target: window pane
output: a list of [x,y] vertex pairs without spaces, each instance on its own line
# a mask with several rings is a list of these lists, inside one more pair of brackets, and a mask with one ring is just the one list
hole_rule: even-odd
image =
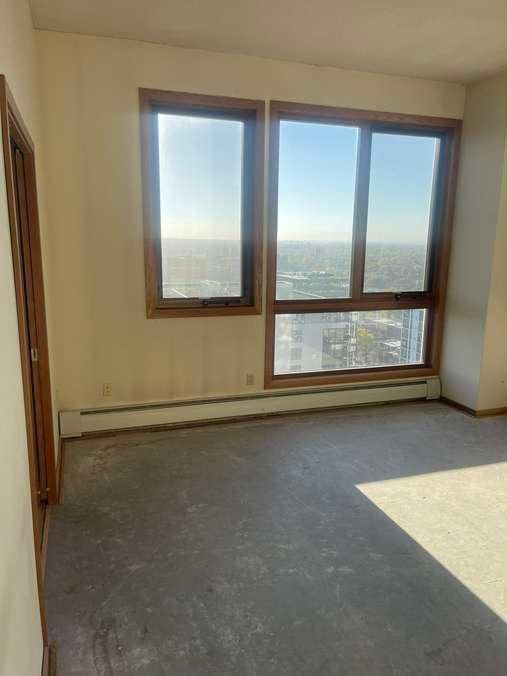
[[276,316],[275,341],[275,375],[333,370],[420,364],[424,362],[424,353],[426,310],[422,309],[404,310],[360,311],[333,313],[284,314]]
[[240,121],[173,114],[158,113],[162,274],[163,298],[237,297],[242,295],[241,270],[241,231],[243,142],[244,124]]
[[351,249],[358,136],[358,128],[328,124],[288,121],[281,121],[280,128],[278,202],[278,237],[276,295],[277,299],[345,298],[350,295]]
[[433,137],[412,136],[399,134],[373,133],[372,140],[371,167],[364,286],[364,292],[389,292],[424,291],[426,286],[427,249],[434,176],[438,151],[439,140]]

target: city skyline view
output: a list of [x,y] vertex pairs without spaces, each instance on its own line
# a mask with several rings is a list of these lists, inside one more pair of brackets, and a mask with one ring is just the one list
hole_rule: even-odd
[[[241,226],[243,127],[242,121],[163,113],[158,113],[161,236],[181,239],[239,239]],[[278,236],[280,240],[351,242],[356,173],[356,161],[359,130],[355,127],[305,122],[282,121],[280,127],[278,206]],[[434,174],[439,142],[435,137],[380,133],[374,133],[372,139],[368,228],[368,237],[371,242],[424,243],[427,238]]]
[[276,315],[275,333],[274,373],[278,375],[325,371],[419,364],[423,363],[426,311],[421,309],[410,310],[358,311],[342,312],[283,314]]
[[[237,297],[242,296],[242,234],[244,125],[241,121],[164,113],[158,115],[160,190],[162,296],[167,299]],[[351,297],[352,240],[356,191],[359,127],[283,120],[280,124],[276,270],[276,299],[281,300],[304,300]],[[372,132],[363,291],[371,293],[425,290],[432,198],[439,141],[436,137]],[[426,310],[416,310],[277,315],[275,330],[275,374],[284,374],[423,363],[425,338]]]
[[[241,249],[239,240],[170,239],[164,237],[161,242],[162,272],[164,297],[186,297],[241,296]],[[351,254],[351,245],[333,242],[304,242],[291,241],[279,243],[277,255],[277,299],[327,298],[343,298],[350,296]],[[425,289],[427,249],[422,245],[399,243],[371,243],[365,267],[364,288],[366,292],[398,291],[421,291]]]

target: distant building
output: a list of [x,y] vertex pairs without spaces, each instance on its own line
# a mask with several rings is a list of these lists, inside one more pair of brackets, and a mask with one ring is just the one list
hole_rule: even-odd
[[312,313],[292,315],[278,315],[276,329],[275,362],[275,374],[310,372],[420,363],[422,358],[424,338],[424,310],[407,310],[403,311],[383,311],[328,313]]
[[425,323],[426,312],[422,309],[407,311],[403,313],[403,321],[401,339],[401,346],[400,359],[402,364],[415,363],[421,363],[422,359],[424,345]]

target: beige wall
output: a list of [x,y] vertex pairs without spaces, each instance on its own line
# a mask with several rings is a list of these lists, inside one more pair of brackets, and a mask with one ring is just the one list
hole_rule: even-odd
[[[493,258],[492,262],[490,291],[483,349],[483,356],[478,405],[478,409],[486,409],[507,407],[507,147],[503,162],[503,171]],[[505,78],[505,96],[507,100],[507,78]],[[507,103],[505,109],[505,120],[507,125]]]
[[443,394],[469,407],[477,409],[507,406],[507,356],[505,336],[507,328],[505,267],[507,263],[506,216],[507,185],[505,158],[507,122],[507,73],[468,87],[465,110],[449,283],[442,369]]
[[[58,356],[58,397],[62,409],[249,391],[262,389],[264,354],[264,317],[199,318],[147,320],[145,316],[138,105],[137,90],[139,86],[264,99],[279,99],[460,118],[463,110],[464,89],[457,85],[307,66],[285,62],[165,47],[124,40],[39,32],[47,155],[48,200],[52,239],[55,313],[55,350]],[[113,397],[102,398],[101,390],[103,382],[113,383]],[[244,385],[247,371],[255,376],[254,387]]]
[[[42,639],[36,585],[33,537],[28,475],[26,440],[16,312],[4,175],[3,159],[0,159],[0,306],[1,310],[0,333],[0,453],[1,488],[0,493],[0,539],[1,545],[0,572],[0,675],[5,676],[35,676],[40,674],[42,659]],[[39,121],[36,100],[36,88],[34,38],[28,6],[23,0],[0,0],[0,72],[5,74],[24,118],[35,137]]]

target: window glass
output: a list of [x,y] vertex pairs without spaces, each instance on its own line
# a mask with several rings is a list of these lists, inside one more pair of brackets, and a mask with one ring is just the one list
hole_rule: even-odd
[[405,310],[356,311],[346,312],[291,314],[276,315],[275,340],[275,375],[306,372],[406,365],[423,363],[425,337],[426,309],[411,309]]
[[244,122],[236,120],[221,119],[163,112],[158,114],[158,150],[159,160],[162,297],[168,299],[226,297],[242,296],[242,275],[241,242]]
[[280,125],[278,200],[278,230],[276,296],[278,300],[295,299],[341,298],[350,296],[351,251],[358,138],[358,127],[330,124],[281,120]]
[[372,133],[372,144],[364,285],[364,292],[401,292],[426,290],[426,275],[428,259],[428,242],[435,170],[439,144],[439,138],[424,136],[413,136],[405,134]]

